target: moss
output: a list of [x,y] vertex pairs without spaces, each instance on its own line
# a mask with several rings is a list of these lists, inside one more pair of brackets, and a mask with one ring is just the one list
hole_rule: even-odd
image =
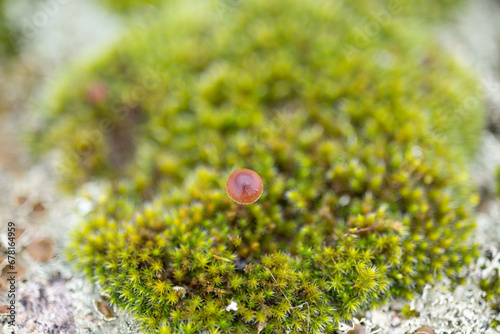
[[400,313],[402,317],[406,318],[406,319],[418,317],[419,315],[419,314],[416,310],[412,309],[411,305],[409,304],[405,304],[401,309]]
[[[384,11],[389,11],[398,15],[404,14],[407,15],[418,15],[425,20],[436,20],[450,15],[458,5],[463,3],[463,0],[425,0],[417,2],[406,0],[379,0],[375,1],[363,0],[356,0],[351,4],[345,3],[346,5],[353,6],[357,11],[361,10],[367,18],[371,18],[384,19]],[[172,0],[105,0],[106,5],[120,12],[129,14],[144,4],[151,4],[157,7],[168,5]],[[243,0],[209,0],[218,7],[222,9],[229,9],[237,5]]]
[[139,9],[145,5],[150,5],[157,6],[164,2],[169,3],[165,0],[164,1],[158,0],[107,0],[103,2],[111,8],[121,13],[130,13]]
[[[482,125],[476,82],[429,40],[420,20],[405,13],[380,22],[376,32],[360,33],[368,19],[363,0],[346,2],[282,0],[277,1],[247,0],[228,15],[222,16],[208,3],[172,2],[162,15],[162,22],[145,31],[133,32],[99,61],[74,71],[56,87],[42,124],[32,140],[35,151],[45,152],[57,147],[62,154],[56,168],[67,188],[74,189],[91,178],[106,180],[93,210],[74,234],[67,254],[81,272],[100,285],[112,303],[130,311],[143,321],[145,329],[162,333],[284,333],[333,333],[341,321],[349,320],[357,312],[395,297],[411,298],[416,291],[445,275],[455,277],[475,256],[477,248],[466,241],[474,226],[471,213],[477,199],[466,170],[465,161],[475,147]],[[240,167],[257,171],[264,181],[264,193],[256,203],[241,207],[228,198],[223,188],[228,175]],[[370,8],[384,10],[386,2],[372,3]]]
[[497,166],[495,172],[495,179],[496,179],[494,192],[496,192],[496,195],[499,199],[500,197],[500,166]]
[[5,11],[5,0],[0,0],[0,61],[4,60],[13,55],[17,52],[17,46],[15,40],[16,33],[13,29],[8,23]]
[[489,277],[481,279],[480,284],[481,289],[486,292],[485,299],[489,302],[491,306],[496,312],[500,312],[500,275],[498,269],[494,269],[494,273],[491,273]]

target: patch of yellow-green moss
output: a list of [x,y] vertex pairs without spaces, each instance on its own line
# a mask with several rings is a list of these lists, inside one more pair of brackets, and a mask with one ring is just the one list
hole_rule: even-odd
[[11,55],[16,53],[16,49],[17,47],[15,39],[17,31],[13,30],[15,29],[9,25],[6,15],[5,6],[5,0],[0,0],[0,61],[7,59]]
[[[498,268],[492,267],[488,273],[488,277],[482,277],[479,283],[480,286],[486,293],[485,299],[489,302],[491,306],[495,311],[500,312],[500,273]],[[488,261],[494,260],[492,252],[487,251],[484,255]],[[498,324],[495,324],[494,327],[498,327]],[[485,267],[480,269],[486,269]]]
[[142,9],[144,5],[160,6],[164,3],[168,4],[169,0],[105,0],[104,3],[111,8],[121,13],[130,13],[138,9]]
[[[365,9],[365,1],[287,0],[245,0],[228,15],[219,15],[208,2],[174,1],[163,9],[161,22],[148,29],[132,33],[100,60],[83,69],[75,69],[56,88],[43,122],[31,141],[36,152],[58,149],[57,172],[67,187],[73,190],[88,180],[101,179],[102,190],[93,210],[73,235],[67,257],[108,295],[112,303],[135,314],[144,323],[145,329],[162,333],[333,333],[339,324],[360,311],[394,297],[411,298],[416,291],[445,275],[453,278],[474,258],[477,248],[466,241],[474,226],[472,211],[477,199],[464,163],[476,145],[482,124],[480,95],[475,81],[438,47],[430,42],[422,20],[403,13],[379,22],[375,30],[365,30],[371,16]],[[258,171],[264,182],[264,193],[256,203],[244,207],[233,202],[225,195],[224,184],[230,173],[239,167]],[[385,10],[387,3],[373,1],[371,9]]]
[[[355,10],[360,11],[368,18],[373,17],[383,21],[387,15],[383,12],[386,11],[390,14],[419,16],[423,21],[440,19],[454,13],[455,8],[464,2],[463,0],[424,0],[419,2],[408,0],[379,0],[375,1],[367,0],[355,0],[352,4],[344,3],[347,6],[352,6]],[[130,13],[145,4],[152,5],[156,7],[160,7],[168,5],[173,1],[169,0],[106,0],[105,3],[112,8],[120,12]],[[221,9],[229,9],[238,5],[242,0],[205,0],[206,3],[211,3]]]

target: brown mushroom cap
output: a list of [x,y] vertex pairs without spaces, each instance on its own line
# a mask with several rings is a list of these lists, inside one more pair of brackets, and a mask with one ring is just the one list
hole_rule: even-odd
[[240,169],[233,172],[229,177],[226,183],[226,191],[229,197],[239,204],[249,204],[254,202],[259,199],[263,191],[263,183],[261,178],[255,171],[247,169]]

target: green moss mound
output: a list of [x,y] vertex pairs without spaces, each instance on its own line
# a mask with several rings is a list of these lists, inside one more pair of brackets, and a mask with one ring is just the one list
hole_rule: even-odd
[[[355,313],[394,297],[411,298],[414,292],[444,275],[456,277],[464,265],[471,262],[476,251],[466,240],[474,225],[471,214],[476,198],[463,161],[473,150],[482,126],[475,82],[426,38],[420,20],[403,15],[379,22],[375,29],[364,31],[367,18],[362,1],[347,2],[282,0],[276,1],[248,0],[224,17],[205,2],[172,3],[165,11],[161,25],[131,35],[101,60],[71,73],[56,91],[43,124],[32,140],[34,149],[44,153],[55,143],[62,154],[55,167],[69,189],[95,178],[107,179],[92,211],[74,234],[67,256],[121,308],[127,309],[143,321],[146,330],[169,333],[334,333],[340,321],[350,320]],[[236,204],[225,195],[224,184],[232,170],[249,167],[260,174],[264,182],[264,194],[256,203],[246,206]]]

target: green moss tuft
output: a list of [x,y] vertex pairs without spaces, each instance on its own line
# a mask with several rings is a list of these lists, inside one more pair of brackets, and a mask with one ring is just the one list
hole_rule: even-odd
[[[46,152],[54,142],[63,154],[57,171],[70,189],[94,178],[108,179],[94,209],[74,234],[67,256],[110,296],[110,301],[140,317],[146,329],[163,333],[259,333],[330,333],[357,312],[394,297],[411,298],[415,292],[444,275],[453,277],[475,257],[475,248],[466,241],[474,225],[470,215],[477,200],[463,162],[477,142],[481,122],[476,82],[427,40],[420,20],[401,14],[379,24],[378,30],[364,39],[360,33],[368,17],[361,1],[348,2],[281,0],[277,1],[247,0],[228,15],[221,17],[208,3],[174,2],[164,12],[162,23],[146,31],[133,33],[102,59],[83,70],[75,70],[56,92],[43,124],[32,141],[36,151]],[[264,194],[254,205],[240,206],[225,195],[224,184],[231,171],[242,167],[257,170],[264,182]],[[235,301],[238,310],[225,309]],[[376,9],[384,10],[386,3],[381,2]]]

